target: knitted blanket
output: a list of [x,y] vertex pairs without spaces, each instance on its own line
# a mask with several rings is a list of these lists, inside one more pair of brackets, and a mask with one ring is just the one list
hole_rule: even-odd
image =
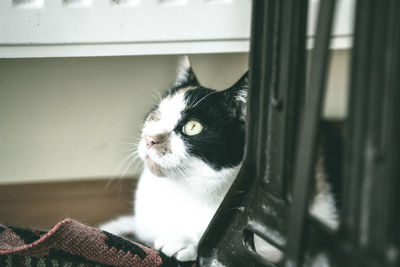
[[82,224],[71,219],[65,219],[57,224],[54,228],[49,231],[44,231],[14,227],[0,224],[0,267],[29,266],[50,266],[59,267],[66,266],[70,267],[75,266],[83,267],[84,266],[127,266],[134,267],[138,266],[149,267],[182,266],[195,266],[194,262],[180,262],[146,246],[111,234],[89,226]]

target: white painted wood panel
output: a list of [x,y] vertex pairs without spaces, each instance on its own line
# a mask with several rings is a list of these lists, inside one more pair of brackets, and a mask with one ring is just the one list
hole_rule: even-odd
[[[251,22],[251,0],[0,0],[0,58],[27,57],[56,57],[89,56],[136,55],[244,52],[249,51],[249,41]],[[340,0],[333,43],[333,48],[338,49],[349,48],[351,45],[353,0]],[[309,37],[308,48],[312,47],[312,41],[318,5],[319,0],[310,0],[310,11],[308,33]]]

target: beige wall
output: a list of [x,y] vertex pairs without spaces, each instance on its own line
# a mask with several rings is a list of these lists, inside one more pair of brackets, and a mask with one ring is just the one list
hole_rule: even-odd
[[[118,177],[123,169],[121,162],[128,153],[130,145],[137,138],[143,116],[153,104],[158,91],[164,91],[174,80],[178,56],[138,56],[130,57],[23,59],[0,59],[0,183],[11,183],[56,180]],[[191,55],[193,67],[203,85],[219,89],[228,88],[247,68],[247,54],[221,54],[217,55]],[[335,52],[333,70],[335,74],[329,82],[331,99],[325,110],[330,117],[344,117],[345,87],[343,76],[347,71],[344,65],[347,59],[347,51]],[[138,173],[138,168],[130,168],[128,175]]]
[[323,116],[333,119],[341,119],[346,117],[347,113],[347,104],[348,92],[347,90],[349,65],[350,51],[348,50],[338,50],[332,53],[331,62],[328,79],[328,90],[326,95]]
[[[0,59],[0,183],[8,183],[34,181],[92,178],[117,176],[123,170],[120,166],[123,158],[128,154],[129,143],[134,142],[137,137],[143,117],[148,109],[153,105],[157,91],[164,91],[174,80],[178,56],[147,56],[141,57],[68,58],[34,59]],[[200,79],[206,85],[221,88],[229,86],[247,67],[247,54],[225,54],[223,55],[193,56],[192,61]],[[129,173],[134,173],[138,171],[132,168]]]

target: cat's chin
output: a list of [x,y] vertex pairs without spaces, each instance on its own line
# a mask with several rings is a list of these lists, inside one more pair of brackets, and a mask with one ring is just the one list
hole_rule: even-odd
[[166,175],[166,170],[162,167],[156,163],[148,156],[145,159],[145,163],[149,170],[155,175],[161,177],[165,177]]
[[161,166],[154,161],[148,156],[144,159],[144,161],[148,169],[153,174],[158,177],[167,178],[165,177],[174,178],[181,178],[185,176],[185,173],[179,168],[166,168]]

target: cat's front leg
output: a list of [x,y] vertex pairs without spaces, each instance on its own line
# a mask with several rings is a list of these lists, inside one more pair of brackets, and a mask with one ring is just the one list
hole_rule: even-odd
[[168,256],[172,257],[174,256],[177,260],[182,261],[188,261],[195,260],[197,256],[197,248],[199,240],[197,240],[187,236],[178,236],[174,237],[168,236],[170,237],[160,237],[155,240],[154,245],[156,249],[161,251]]
[[128,216],[122,216],[108,222],[100,225],[99,228],[100,229],[109,233],[120,236],[123,235],[134,234],[135,232],[135,217],[132,215]]

